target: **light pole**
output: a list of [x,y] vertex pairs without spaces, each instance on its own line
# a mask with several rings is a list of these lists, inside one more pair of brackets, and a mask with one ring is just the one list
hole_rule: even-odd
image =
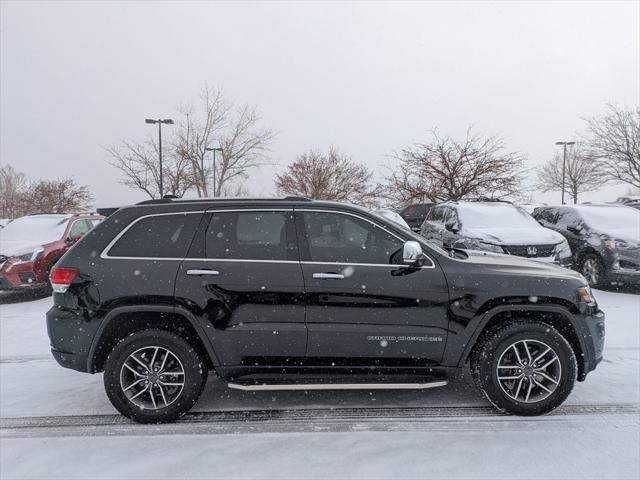
[[554,144],[559,145],[563,145],[563,156],[562,179],[562,189],[561,204],[564,205],[565,201],[564,202],[565,190],[565,179],[566,159],[567,145],[573,145],[576,143],[574,142],[565,142],[559,141]]
[[163,181],[163,171],[162,148],[162,143],[161,128],[162,124],[174,124],[174,121],[171,119],[159,119],[155,120],[151,119],[145,119],[145,123],[150,124],[158,124],[159,146],[159,176],[160,198],[162,198],[164,194]]
[[[210,147],[205,147],[205,151],[212,151],[213,153],[213,195],[215,198],[216,194],[216,152],[218,151],[222,152],[222,148],[216,147],[218,148]],[[204,169],[203,167],[203,171],[204,173]]]

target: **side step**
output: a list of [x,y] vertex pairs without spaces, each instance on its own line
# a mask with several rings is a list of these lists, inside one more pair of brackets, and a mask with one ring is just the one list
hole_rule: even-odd
[[418,383],[321,383],[269,384],[265,383],[255,384],[228,383],[229,388],[246,391],[276,391],[299,390],[376,390],[417,389],[425,389],[443,387],[448,384],[448,380],[439,380],[430,382]]

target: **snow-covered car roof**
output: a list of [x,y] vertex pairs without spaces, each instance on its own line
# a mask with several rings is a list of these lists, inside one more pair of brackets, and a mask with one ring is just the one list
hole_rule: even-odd
[[10,243],[15,244],[19,243],[30,244],[43,244],[52,242],[61,239],[64,232],[70,215],[56,214],[45,214],[41,215],[31,215],[18,218],[14,220],[3,228],[0,238],[0,244],[3,249]]
[[410,230],[410,227],[401,215],[396,212],[392,210],[386,209],[380,209],[373,212],[401,226],[402,227]]

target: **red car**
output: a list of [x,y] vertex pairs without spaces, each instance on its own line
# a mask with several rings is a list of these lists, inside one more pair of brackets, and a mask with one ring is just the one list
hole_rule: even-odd
[[12,221],[0,230],[0,290],[20,290],[45,287],[49,287],[48,275],[51,268],[70,247],[104,218],[102,216],[89,214],[40,214],[22,217]]

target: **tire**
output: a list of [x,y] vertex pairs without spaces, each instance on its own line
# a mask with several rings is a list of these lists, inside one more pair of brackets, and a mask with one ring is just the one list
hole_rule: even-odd
[[580,272],[585,278],[589,284],[589,285],[594,287],[606,285],[607,281],[606,269],[601,257],[596,254],[590,253],[583,257],[580,263]]
[[[549,325],[539,321],[515,320],[491,329],[482,335],[473,351],[471,361],[471,369],[474,380],[485,396],[499,411],[513,415],[530,416],[546,414],[561,405],[573,389],[577,375],[577,365],[575,353],[565,338],[555,329]],[[532,369],[530,359],[536,360],[547,347],[551,350],[541,356],[537,364],[541,367],[550,362],[544,369],[536,370]],[[525,363],[523,368],[516,366]],[[544,373],[547,377],[542,376],[539,372]],[[527,356],[525,346],[529,352]]]
[[[106,360],[103,380],[107,396],[115,408],[122,414],[139,423],[162,423],[174,421],[192,408],[200,397],[206,383],[207,375],[206,366],[192,345],[181,337],[168,331],[156,329],[148,329],[133,333],[120,341],[112,350]],[[153,371],[148,367],[152,365],[158,372]]]

